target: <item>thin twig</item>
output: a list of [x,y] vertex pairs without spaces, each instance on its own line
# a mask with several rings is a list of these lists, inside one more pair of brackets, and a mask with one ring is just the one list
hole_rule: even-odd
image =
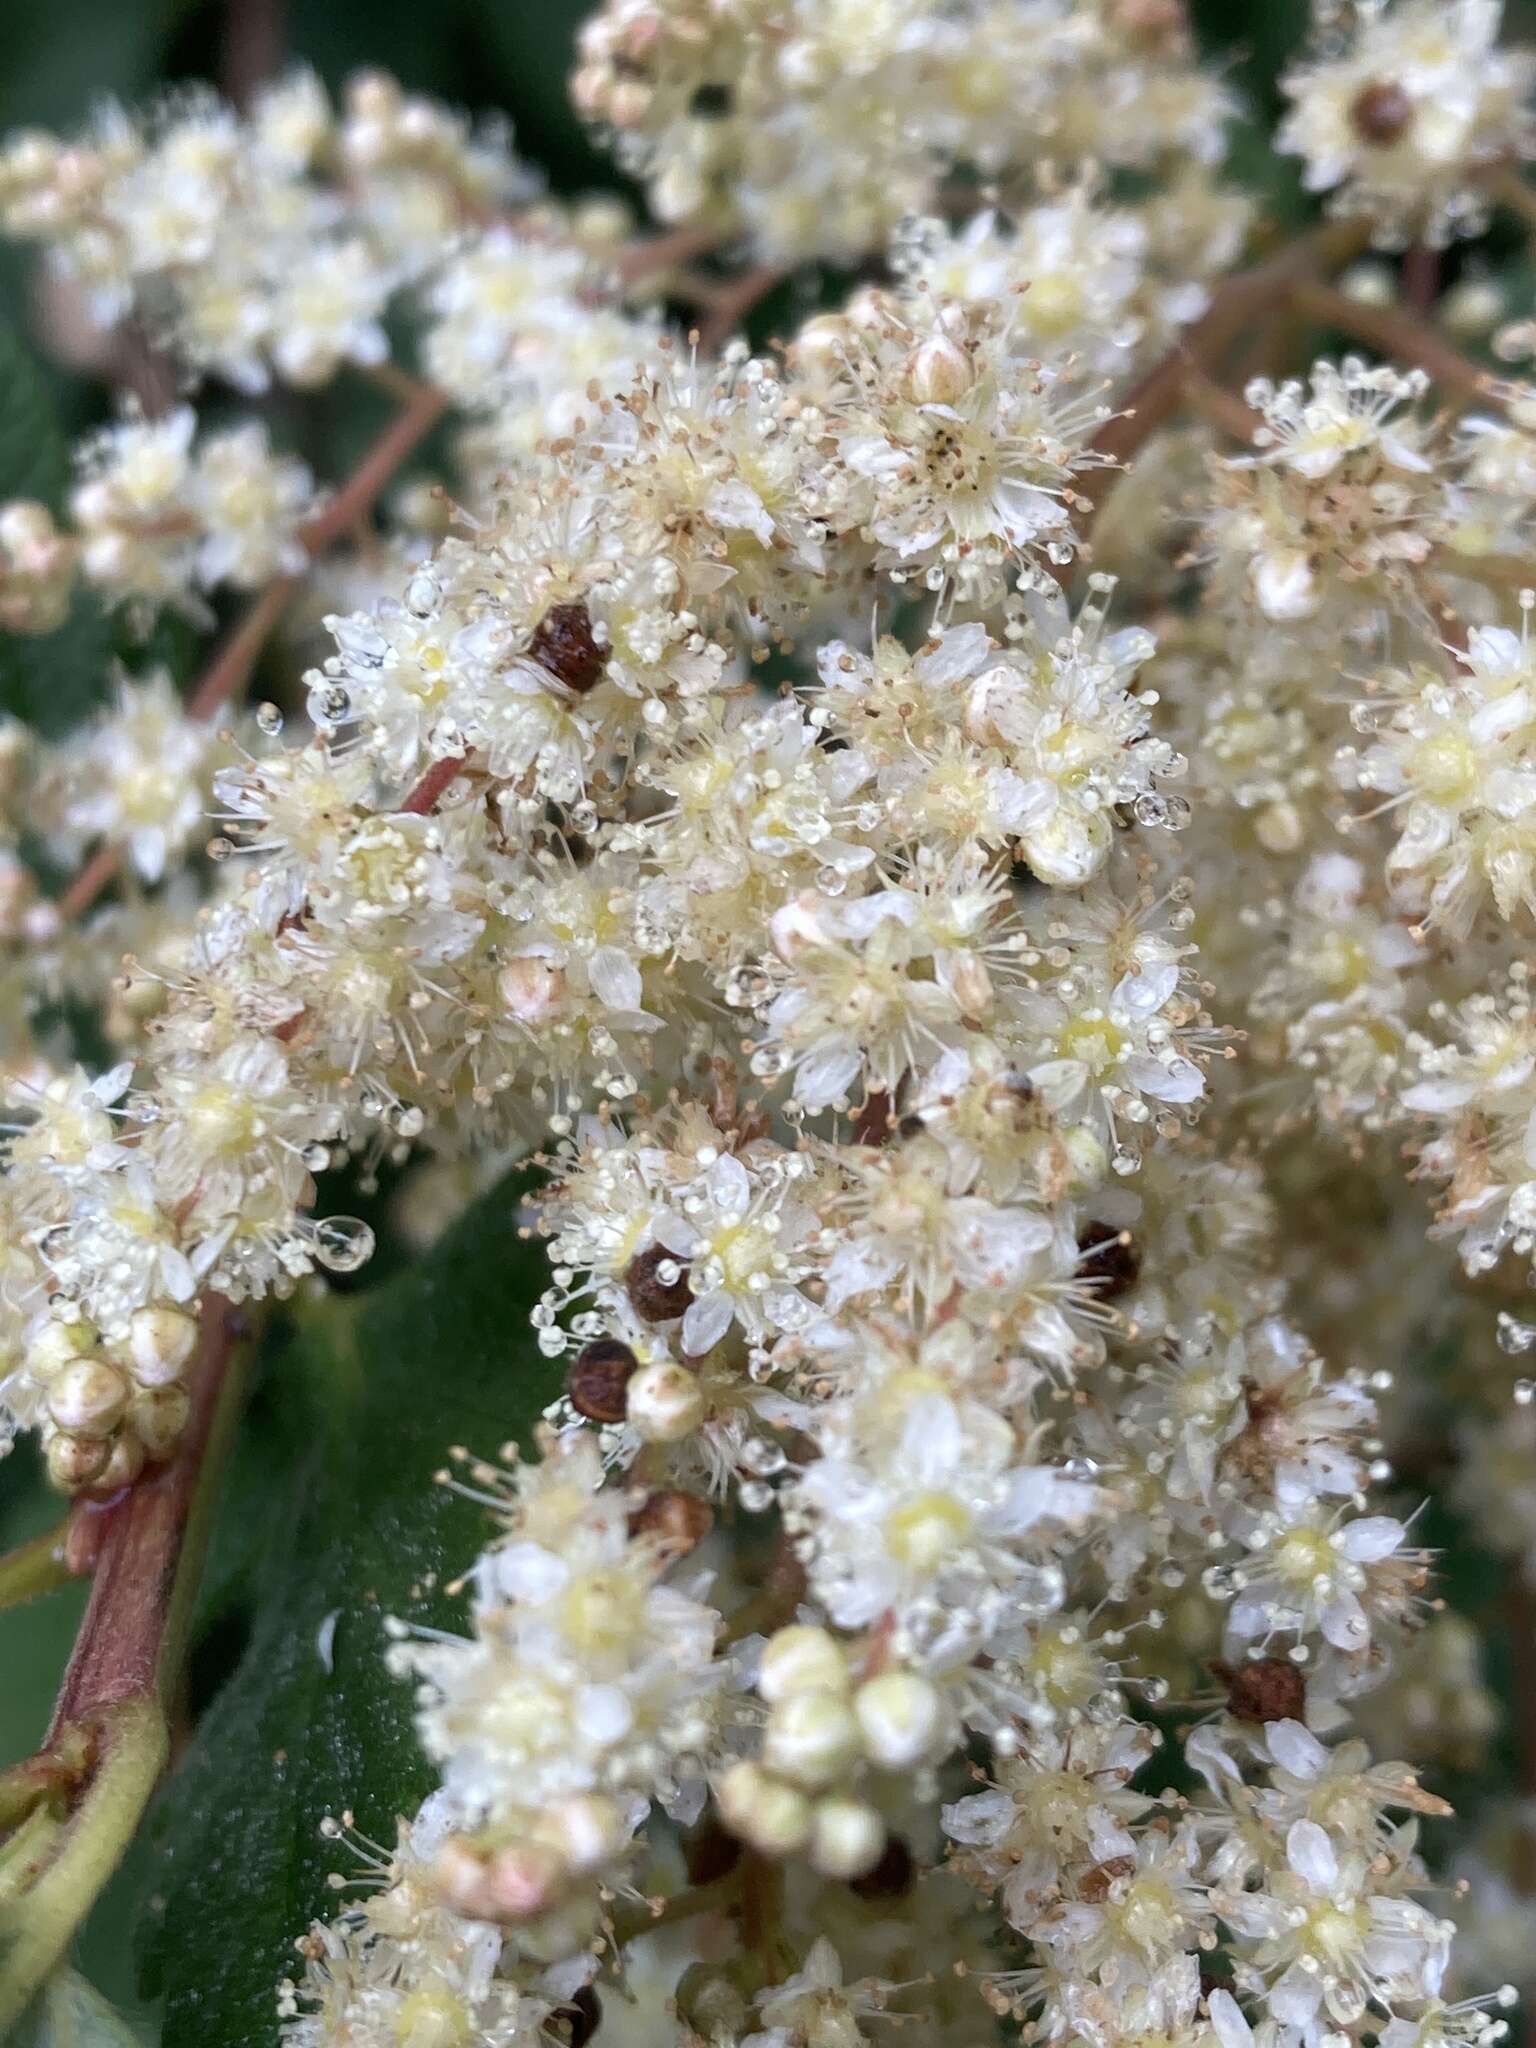
[[419,815],[425,815],[431,812],[441,796],[462,769],[466,758],[463,754],[439,760],[427,769],[398,808],[401,812]]
[[1320,281],[1304,280],[1296,286],[1297,305],[1321,324],[1337,328],[1386,356],[1395,357],[1418,365],[1447,392],[1470,402],[1489,399],[1496,383],[1488,371],[1460,353],[1428,323],[1396,308],[1367,305]]
[[[1332,222],[1301,237],[1276,256],[1233,277],[1217,288],[1206,312],[1182,332],[1172,349],[1141,379],[1122,408],[1095,436],[1093,448],[1122,466],[1178,411],[1191,364],[1209,373],[1253,325],[1309,275],[1327,273],[1351,259],[1368,239],[1368,229],[1356,222]],[[1091,509],[1104,500],[1120,472],[1112,466],[1079,477],[1075,488]]]
[[630,285],[659,275],[708,253],[719,245],[720,235],[717,229],[695,224],[674,229],[633,243],[619,254],[615,266],[622,281]]
[[[410,378],[411,399],[375,442],[355,472],[329,502],[301,529],[300,538],[312,563],[373,511],[376,501],[406,459],[447,410],[446,394]],[[202,721],[212,720],[242,690],[267,641],[303,582],[299,575],[279,577],[253,600],[244,616],[212,658],[187,702],[188,717]],[[61,924],[71,922],[87,911],[119,870],[123,849],[113,844],[98,848],[53,907]]]
[[790,274],[783,265],[766,264],[748,271],[719,288],[712,298],[698,330],[698,343],[703,353],[712,354],[724,344],[744,321],[749,313]]
[[1225,434],[1240,441],[1251,442],[1256,431],[1262,424],[1261,416],[1236,393],[1219,384],[1197,365],[1190,365],[1184,383],[1185,398],[1195,413]]

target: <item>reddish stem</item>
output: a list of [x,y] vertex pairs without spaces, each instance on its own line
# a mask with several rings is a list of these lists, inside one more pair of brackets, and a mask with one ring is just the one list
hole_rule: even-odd
[[134,1697],[155,1697],[173,1618],[172,1596],[196,1485],[213,1429],[236,1331],[236,1314],[220,1296],[204,1297],[200,1346],[191,1377],[192,1407],[187,1427],[169,1462],[147,1473],[102,1510],[90,1598],[55,1705],[47,1740],[52,1745],[66,1727],[101,1709]]
[[432,811],[441,796],[463,767],[467,756],[457,755],[435,762],[422,776],[398,808],[403,813],[425,815]]

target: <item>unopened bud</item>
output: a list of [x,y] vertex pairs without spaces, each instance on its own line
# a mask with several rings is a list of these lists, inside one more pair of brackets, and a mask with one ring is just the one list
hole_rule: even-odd
[[929,1681],[913,1673],[890,1670],[860,1687],[854,1698],[854,1710],[870,1760],[887,1769],[907,1769],[924,1758],[933,1747],[943,1709],[939,1693]]
[[197,1324],[195,1318],[181,1310],[150,1305],[135,1312],[129,1323],[128,1350],[130,1368],[135,1378],[145,1387],[166,1386],[180,1379],[197,1343]]
[[705,1399],[697,1376],[671,1361],[659,1361],[641,1369],[629,1380],[627,1405],[629,1421],[645,1441],[659,1443],[677,1442],[693,1433],[705,1416]]
[[614,1859],[629,1837],[623,1814],[613,1799],[597,1794],[584,1794],[558,1800],[543,1811],[534,1829],[537,1840],[554,1851],[570,1870],[595,1870]]
[[515,1923],[529,1920],[548,1910],[556,1901],[563,1886],[567,1868],[563,1858],[547,1844],[525,1840],[498,1850],[487,1861],[487,1896],[492,1909],[489,1917],[502,1922]]
[[50,1481],[61,1490],[72,1493],[93,1484],[104,1471],[111,1455],[111,1447],[107,1441],[61,1433],[51,1438],[47,1443],[46,1460]]
[[66,1368],[52,1382],[47,1393],[47,1411],[62,1430],[85,1437],[109,1437],[123,1415],[130,1395],[126,1376],[103,1358],[82,1358]]
[[507,961],[498,974],[498,990],[507,1013],[517,1021],[533,1029],[549,1023],[564,1007],[566,996],[566,977],[563,969],[540,957],[526,956]]
[[132,1429],[150,1459],[162,1459],[173,1449],[185,1431],[191,1405],[189,1394],[179,1384],[141,1389],[130,1402],[127,1416]]
[[878,1865],[886,1842],[885,1825],[878,1812],[867,1803],[846,1797],[829,1797],[818,1802],[814,1815],[809,1860],[821,1875],[841,1882],[861,1878]]
[[49,1379],[94,1350],[98,1341],[98,1334],[94,1326],[85,1320],[71,1321],[55,1318],[44,1323],[28,1343],[26,1361],[29,1372],[40,1380]]
[[848,1691],[849,1675],[844,1651],[827,1630],[807,1624],[796,1624],[777,1631],[764,1645],[759,1660],[757,1688],[762,1698],[773,1705],[801,1691],[821,1690]]
[[812,1824],[812,1807],[805,1795],[771,1775],[759,1765],[746,1760],[730,1767],[719,1781],[716,1790],[717,1806],[725,1826],[766,1856],[794,1855],[808,1844]]
[[669,1559],[681,1557],[702,1543],[714,1527],[714,1513],[708,1503],[698,1495],[677,1489],[656,1489],[628,1517],[629,1536],[651,1539]]
[[973,381],[973,367],[966,349],[952,337],[940,334],[932,336],[914,351],[908,370],[908,385],[911,396],[917,403],[952,405],[969,390]]
[[861,1749],[860,1730],[844,1699],[831,1689],[794,1692],[774,1706],[764,1735],[764,1761],[771,1770],[810,1790],[821,1790],[835,1783],[858,1759]]

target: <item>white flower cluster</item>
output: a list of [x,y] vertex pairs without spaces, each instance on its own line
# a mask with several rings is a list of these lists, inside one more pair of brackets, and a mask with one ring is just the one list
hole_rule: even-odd
[[[1107,2048],[1482,2048],[1502,2031],[1479,2003],[1447,2004],[1450,1924],[1429,1907],[1416,1818],[1446,1809],[1351,1731],[1368,1693],[1392,1736],[1457,1664],[1409,1521],[1378,1509],[1385,1373],[1467,1300],[1392,1156],[1406,1135],[1469,1273],[1536,1248],[1536,1049],[1524,957],[1536,908],[1536,690],[1519,593],[1536,507],[1527,392],[1489,393],[1499,419],[1431,412],[1425,376],[1348,357],[1221,395],[1238,453],[1189,433],[1116,469],[1166,381],[1168,337],[1210,307],[1246,214],[1212,179],[1225,93],[1195,66],[1174,0],[959,6],[613,0],[588,24],[576,94],[650,180],[659,213],[746,237],[771,262],[872,251],[959,166],[999,180],[998,202],[964,225],[905,221],[883,277],[765,351],[685,342],[625,300],[612,233],[531,208],[504,151],[374,78],[334,118],[307,78],[272,90],[243,122],[201,98],[66,146],[24,137],[0,171],[5,216],[116,313],[133,303],[189,361],[251,387],[378,359],[390,294],[417,291],[421,370],[464,422],[461,501],[437,531],[341,569],[298,740],[265,708],[241,744],[184,711],[164,677],[122,682],[116,707],[52,749],[4,739],[8,1170],[0,1186],[0,1396],[11,1425],[37,1425],[60,1486],[100,1492],[170,1449],[185,1410],[195,1296],[262,1297],[368,1256],[363,1224],[309,1213],[325,1166],[547,1147],[538,1211],[552,1266],[535,1341],[567,1374],[531,1458],[469,1468],[498,1525],[472,1570],[465,1633],[395,1643],[443,1789],[378,1864],[373,1897],[308,1935],[283,2010],[293,2048],[389,2038],[413,2048],[589,2036],[610,1953],[635,1987],[666,1968],[664,2039],[732,2048],[853,2048],[883,2012],[966,2048],[1011,2014],[1034,2042]],[[316,486],[249,425],[202,437],[189,408],[116,426],[90,449],[69,538],[32,511],[0,521],[0,605],[29,630],[57,619],[60,551],[110,591],[149,603],[296,577],[316,543]],[[1456,74],[1474,104],[1440,154],[1327,175],[1428,235],[1484,159],[1520,146],[1523,58]],[[64,1055],[51,1009],[86,988],[89,937],[135,949],[105,1015],[122,1063],[95,1080]],[[1409,0],[1297,78],[1292,121],[1388,72],[1425,18]],[[29,883],[22,830],[59,859],[118,859],[123,895],[78,936]],[[647,1950],[645,1888],[664,1885],[673,1827],[707,1876],[687,1969]],[[215,258],[196,238],[213,194],[249,227]],[[1192,1699],[1175,1779],[1149,1707]],[[1407,125],[1454,109],[1402,59]],[[166,877],[216,817],[214,878]],[[1463,66],[1489,24],[1471,5],[1446,17]],[[1185,518],[1125,533],[1177,477]]]
[[942,9],[912,0],[611,0],[584,26],[573,92],[579,110],[613,134],[621,162],[644,175],[661,219],[704,217],[745,231],[766,260],[847,259],[884,241],[905,216],[930,210],[949,171],[961,166],[988,179],[1026,178],[1039,163],[1145,169],[1180,157],[1199,166],[1220,155],[1222,126],[1233,105],[1217,80],[1197,67],[1181,7],[1135,1],[971,0]]

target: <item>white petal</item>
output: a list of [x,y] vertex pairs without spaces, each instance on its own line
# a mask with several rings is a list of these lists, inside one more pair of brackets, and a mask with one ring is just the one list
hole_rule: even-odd
[[1312,1889],[1325,1892],[1330,1890],[1338,1881],[1338,1865],[1333,1845],[1325,1830],[1316,1821],[1298,1820],[1291,1827],[1287,1835],[1287,1856],[1290,1866]]

